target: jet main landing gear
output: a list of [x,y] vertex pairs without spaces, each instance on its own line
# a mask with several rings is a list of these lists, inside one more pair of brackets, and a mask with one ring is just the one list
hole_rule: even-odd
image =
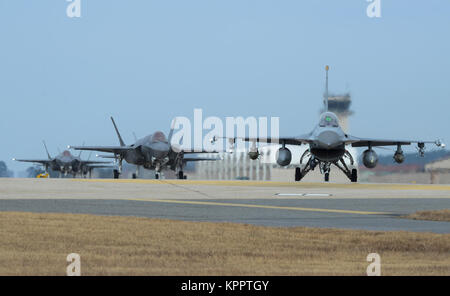
[[181,169],[180,171],[178,171],[177,175],[177,179],[187,179],[187,177]]
[[357,171],[356,169],[352,169],[350,180],[352,182],[357,182]]
[[297,167],[296,166],[295,173],[295,181],[300,181],[303,177],[301,170],[301,168]]

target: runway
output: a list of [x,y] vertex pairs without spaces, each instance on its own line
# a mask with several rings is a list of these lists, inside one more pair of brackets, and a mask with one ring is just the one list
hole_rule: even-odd
[[127,180],[35,179],[0,179],[0,211],[52,212],[131,216],[198,221],[242,223],[281,227],[305,226],[313,227],[374,230],[386,231],[397,230],[423,232],[450,233],[450,222],[419,221],[400,218],[400,216],[422,210],[428,210],[450,208],[450,186],[446,185],[372,184],[301,183],[250,181],[200,181],[178,180]]

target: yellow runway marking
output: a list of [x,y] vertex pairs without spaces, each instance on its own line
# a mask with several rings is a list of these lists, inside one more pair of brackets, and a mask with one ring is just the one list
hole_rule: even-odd
[[198,201],[170,200],[144,199],[126,199],[129,200],[140,201],[162,203],[182,204],[195,205],[206,205],[219,206],[238,207],[257,208],[270,209],[285,210],[304,211],[317,212],[340,213],[350,214],[371,215],[387,215],[393,213],[383,212],[378,212],[360,211],[350,210],[328,209],[312,208],[292,207],[276,206],[247,204],[229,203]]
[[362,184],[358,183],[348,184],[326,183],[288,182],[264,181],[250,181],[228,180],[181,180],[161,180],[139,179],[73,179],[74,181],[91,182],[116,183],[126,183],[149,184],[161,184],[196,185],[225,186],[250,186],[273,187],[287,187],[310,188],[343,188],[359,190],[360,189],[399,190],[420,190],[443,191],[450,191],[450,185],[405,184]]

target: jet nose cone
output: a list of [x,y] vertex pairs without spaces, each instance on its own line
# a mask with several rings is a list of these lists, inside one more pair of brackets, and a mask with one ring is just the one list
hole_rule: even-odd
[[170,147],[168,143],[160,142],[156,143],[153,143],[149,145],[150,150],[151,150],[154,157],[159,158],[163,158],[167,156],[169,152]]
[[339,135],[336,133],[332,131],[323,131],[325,132],[321,132],[318,136],[318,141],[321,146],[327,148],[332,148],[338,146],[340,143]]

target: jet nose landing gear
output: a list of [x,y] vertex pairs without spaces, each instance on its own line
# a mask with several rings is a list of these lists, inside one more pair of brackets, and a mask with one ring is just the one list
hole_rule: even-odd
[[325,182],[329,182],[330,172],[330,168],[331,164],[328,162],[321,162],[320,168],[322,173],[324,174],[324,180]]

